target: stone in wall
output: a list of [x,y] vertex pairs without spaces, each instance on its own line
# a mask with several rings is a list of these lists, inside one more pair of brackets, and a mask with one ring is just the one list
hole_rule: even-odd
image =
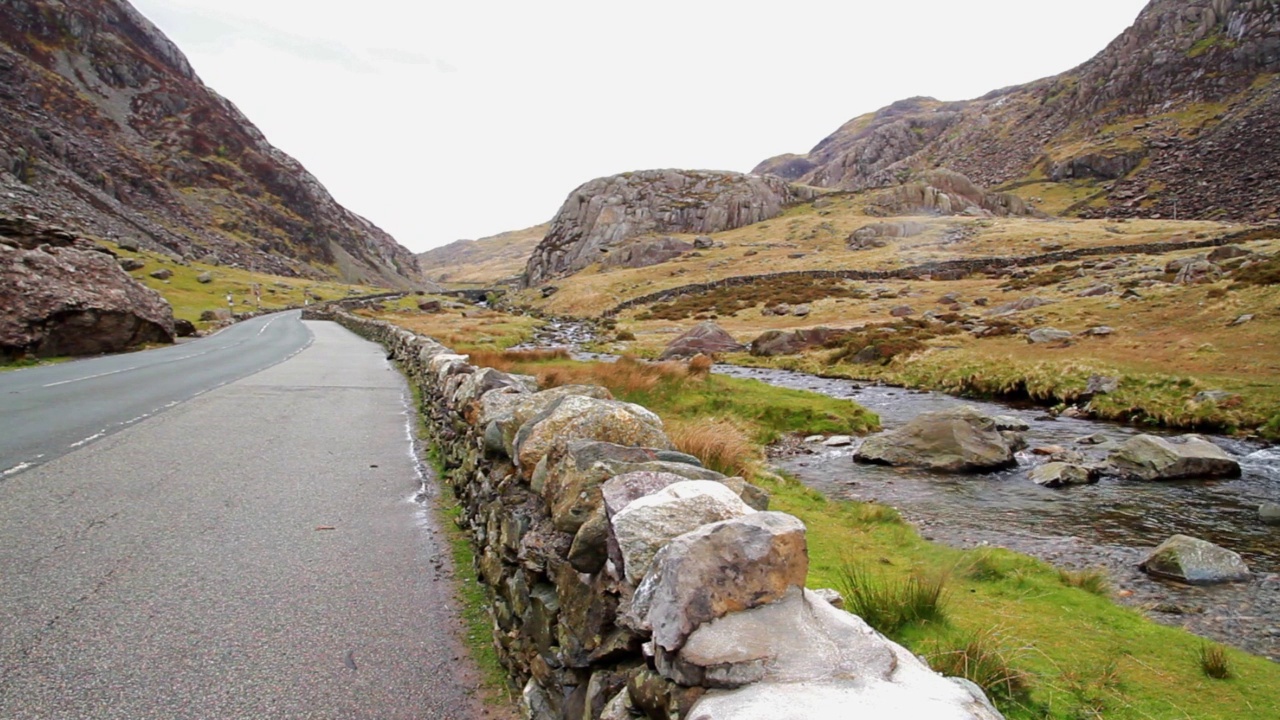
[[523,425],[516,436],[514,458],[524,478],[530,478],[539,461],[558,445],[562,446],[575,439],[590,439],[638,446],[671,449],[671,444],[662,429],[662,422],[656,415],[644,408],[634,404],[575,395],[570,395],[554,402]]

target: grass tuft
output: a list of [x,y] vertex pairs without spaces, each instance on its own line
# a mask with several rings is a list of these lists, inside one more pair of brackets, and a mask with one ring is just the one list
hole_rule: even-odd
[[893,579],[870,571],[862,565],[847,560],[837,569],[836,588],[845,599],[845,610],[860,617],[872,627],[883,634],[896,639],[907,626],[945,622],[946,576],[942,574],[926,575],[914,573],[902,579]]
[[1000,635],[993,628],[964,634],[957,639],[942,640],[935,643],[931,650],[925,652],[925,658],[933,669],[947,676],[964,678],[980,686],[993,701],[1003,706],[1013,703],[1024,705],[1030,701],[1031,675],[1015,666],[1019,652],[1005,649]]
[[709,375],[714,364],[714,360],[710,357],[700,353],[689,360],[688,365],[688,372],[691,377],[705,377]]
[[700,459],[706,467],[721,473],[732,476],[752,477],[761,462],[760,455],[749,434],[731,420],[714,419],[706,422],[679,422],[668,425],[667,434],[677,449]]
[[1219,645],[1206,642],[1201,642],[1198,651],[1198,659],[1201,670],[1206,677],[1222,680],[1232,678],[1232,670],[1224,648]]
[[1081,570],[1060,569],[1058,574],[1061,581],[1066,586],[1079,588],[1094,595],[1107,596],[1111,590],[1111,583],[1110,578],[1106,570],[1102,568],[1089,568]]

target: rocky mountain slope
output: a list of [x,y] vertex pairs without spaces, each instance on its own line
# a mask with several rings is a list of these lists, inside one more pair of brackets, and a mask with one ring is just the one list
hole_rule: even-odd
[[816,193],[777,178],[736,173],[666,169],[631,172],[593,180],[572,191],[553,220],[550,229],[529,258],[524,277],[526,286],[534,286],[575,272],[604,259],[609,252],[628,241],[641,236],[664,233],[712,233],[741,227],[777,216],[788,205],[813,198]]
[[546,234],[550,226],[545,223],[530,228],[502,233],[498,235],[475,240],[463,239],[416,255],[424,276],[428,281],[468,284],[473,283],[487,285],[519,277],[534,249]]
[[1255,220],[1275,217],[1280,210],[1280,15],[1280,4],[1269,0],[1152,0],[1130,28],[1090,61],[1063,74],[1021,86],[1003,89],[968,102],[945,102],[915,97],[850,121],[804,155],[784,155],[766,160],[754,170],[821,187],[857,190],[890,186],[921,170],[942,167],[962,173],[980,185],[1015,191],[1051,212],[1085,216],[1176,216],[1186,218]]
[[140,240],[144,246],[179,256],[290,276],[331,277],[385,286],[410,286],[420,281],[416,258],[381,229],[339,205],[305,167],[273,146],[232,103],[205,87],[177,47],[124,0],[11,0],[5,3],[0,28],[0,211],[31,216],[104,238]]

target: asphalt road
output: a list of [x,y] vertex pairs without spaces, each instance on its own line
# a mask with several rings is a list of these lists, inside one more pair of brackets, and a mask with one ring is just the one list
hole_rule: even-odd
[[[289,718],[472,718],[482,714],[472,693],[478,684],[461,645],[445,542],[429,512],[411,500],[421,480],[412,451],[404,382],[378,347],[331,323],[305,323],[304,331],[315,342],[289,360],[191,399],[0,482],[0,717],[8,719]],[[234,354],[255,355],[254,342],[233,346]]]
[[227,328],[215,335],[179,345],[146,351],[88,359],[0,373],[0,482],[7,476],[59,456],[210,389],[251,374],[283,360],[307,346],[312,337],[295,311],[256,318]]

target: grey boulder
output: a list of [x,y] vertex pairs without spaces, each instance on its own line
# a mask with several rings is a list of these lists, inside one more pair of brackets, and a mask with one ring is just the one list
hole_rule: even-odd
[[1251,573],[1239,554],[1203,540],[1180,534],[1171,537],[1155,549],[1139,566],[1141,570],[1153,576],[1194,584],[1211,584],[1249,581]]
[[1017,465],[1014,455],[1017,436],[1010,432],[1002,433],[996,420],[969,406],[960,406],[951,409],[921,414],[899,429],[869,437],[855,454],[855,460],[871,463],[919,467],[944,472],[975,472],[1000,469]]
[[1239,463],[1214,444],[1197,435],[1185,435],[1178,438],[1167,438],[1148,435],[1138,435],[1129,439],[1109,455],[1108,463],[1115,474],[1127,479],[1154,480],[1167,480],[1201,478],[1238,477],[1241,471]]

